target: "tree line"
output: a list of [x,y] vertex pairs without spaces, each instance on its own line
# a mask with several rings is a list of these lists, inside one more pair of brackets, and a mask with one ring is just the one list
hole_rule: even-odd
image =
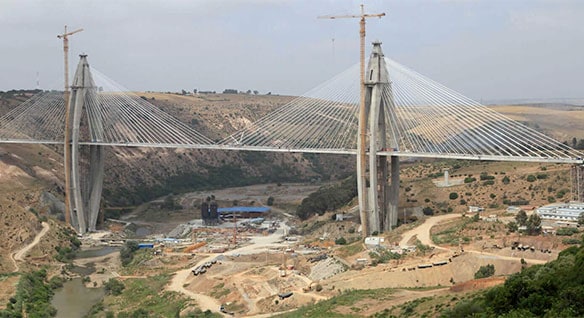
[[584,274],[584,246],[572,246],[561,252],[556,260],[543,265],[535,265],[525,268],[521,272],[510,276],[502,286],[496,287],[473,299],[460,302],[452,309],[443,313],[441,317],[584,317]]
[[357,183],[356,176],[354,175],[344,180],[341,184],[338,185],[322,187],[315,192],[312,193],[302,201],[296,212],[299,218],[304,220],[315,214],[322,215],[327,211],[333,211],[349,203],[357,194]]

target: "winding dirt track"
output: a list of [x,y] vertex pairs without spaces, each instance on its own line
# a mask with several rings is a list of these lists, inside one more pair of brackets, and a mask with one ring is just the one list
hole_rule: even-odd
[[[196,300],[201,310],[205,311],[208,310],[218,313],[221,303],[215,299],[206,295],[193,292],[186,289],[184,285],[187,280],[192,273],[192,268],[177,271],[165,290],[178,292]],[[287,233],[289,229],[286,225],[282,223],[283,227],[271,235],[265,236],[260,236],[252,238],[252,244],[229,251],[223,255],[246,254],[253,254],[263,252],[269,247],[274,246],[279,246],[280,244],[276,243],[281,237],[283,233]],[[197,263],[194,267],[199,266],[216,258],[219,255],[211,255]]]
[[32,242],[13,254],[12,255],[12,260],[14,264],[15,268],[14,272],[18,272],[20,269],[17,263],[17,261],[24,261],[24,258],[29,251],[35,246],[39,243],[43,236],[49,231],[50,227],[48,223],[42,221],[42,225],[43,229],[37,234]]
[[[438,249],[444,250],[448,250],[447,248],[441,247],[434,244],[431,239],[430,231],[432,227],[444,221],[462,217],[462,214],[447,214],[443,215],[428,218],[423,224],[403,234],[403,239],[399,242],[400,246],[406,246],[415,235],[422,244],[431,246]],[[500,259],[517,261],[523,259],[529,263],[536,264],[544,264],[548,262],[547,260],[533,259],[521,257],[507,256],[499,255],[483,251],[472,250],[465,248],[465,252],[483,255],[488,255]]]
[[436,216],[426,219],[424,223],[419,226],[408,231],[403,234],[403,237],[399,244],[402,246],[406,246],[411,239],[415,236],[422,244],[431,246],[436,248],[445,249],[434,244],[431,239],[430,235],[430,231],[432,227],[439,223],[443,221],[461,217],[461,214],[446,214],[444,215]]

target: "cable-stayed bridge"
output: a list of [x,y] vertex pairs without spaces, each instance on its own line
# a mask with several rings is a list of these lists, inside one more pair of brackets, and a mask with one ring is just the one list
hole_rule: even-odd
[[[422,157],[531,162],[582,163],[583,154],[554,139],[504,116],[384,56],[379,43],[374,43],[365,81],[366,90],[367,144],[358,143],[360,86],[358,64],[241,130],[219,141],[214,141],[117,84],[89,66],[86,55],[81,57],[71,88],[72,92],[67,111],[62,92],[44,92],[34,96],[0,118],[0,143],[68,144],[70,151],[64,153],[71,161],[69,200],[71,223],[81,233],[95,229],[101,196],[104,170],[104,146],[149,147],[347,154],[357,154],[361,146],[368,152],[367,171],[361,171],[359,198],[364,234],[390,229],[397,221],[397,199],[399,188],[399,157]],[[64,142],[67,118],[70,139]],[[89,163],[88,167],[82,167],[82,162]]]

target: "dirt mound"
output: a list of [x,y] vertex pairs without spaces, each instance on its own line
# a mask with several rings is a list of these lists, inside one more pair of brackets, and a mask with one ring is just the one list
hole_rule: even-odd
[[287,311],[293,309],[298,308],[305,305],[314,303],[316,301],[310,295],[303,294],[296,292],[291,296],[287,298],[283,299],[279,299],[278,295],[275,295],[259,300],[256,305],[260,313],[261,312],[271,313],[278,312]]
[[450,291],[457,292],[470,291],[487,288],[499,285],[504,283],[507,277],[500,276],[495,277],[491,277],[480,279],[471,280],[466,282],[460,283],[450,287]]
[[314,281],[318,281],[326,279],[336,275],[345,271],[346,270],[346,266],[336,259],[332,257],[327,258],[327,259],[317,262],[312,268],[310,273],[309,278]]

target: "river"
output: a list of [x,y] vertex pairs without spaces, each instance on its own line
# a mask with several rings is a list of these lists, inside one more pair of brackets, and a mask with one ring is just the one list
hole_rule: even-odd
[[64,283],[63,288],[57,289],[51,303],[57,310],[57,318],[67,318],[82,317],[89,312],[92,307],[102,299],[105,293],[104,288],[86,288],[82,282],[82,278],[76,278]]
[[[103,298],[105,294],[104,288],[87,288],[83,283],[81,278],[76,278],[65,282],[62,288],[56,290],[51,303],[57,310],[57,318],[67,318],[82,317],[89,312],[91,308]],[[107,255],[120,249],[119,248],[105,247],[104,248],[84,250],[77,253],[77,259],[90,258]],[[95,270],[93,266],[76,267],[71,271],[83,276],[91,274]]]

